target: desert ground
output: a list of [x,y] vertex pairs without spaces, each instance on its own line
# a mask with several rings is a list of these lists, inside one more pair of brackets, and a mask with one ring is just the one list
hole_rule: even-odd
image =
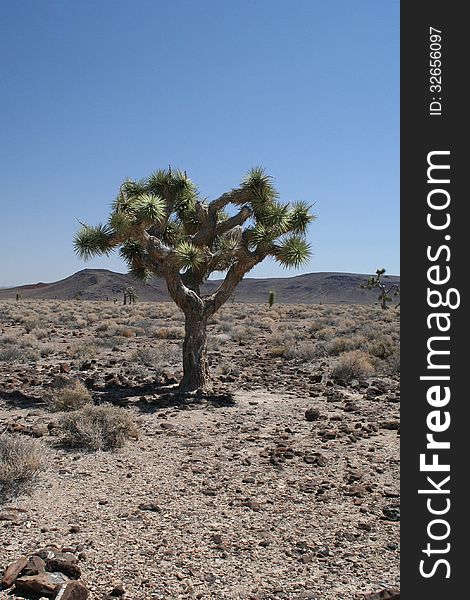
[[[182,313],[171,303],[138,302],[130,306],[112,302],[36,300],[0,301],[0,445],[7,437],[18,451],[14,464],[0,457],[0,572],[19,557],[49,546],[74,556],[80,577],[94,599],[118,597],[133,600],[190,598],[274,600],[289,599],[345,600],[398,597],[384,591],[399,587],[399,310],[360,305],[281,305],[226,303],[209,325],[208,352],[214,386],[212,395],[178,395],[174,389],[181,375]],[[96,406],[105,409],[110,428],[99,429],[89,411]],[[13,587],[0,591],[1,598],[28,597]]]

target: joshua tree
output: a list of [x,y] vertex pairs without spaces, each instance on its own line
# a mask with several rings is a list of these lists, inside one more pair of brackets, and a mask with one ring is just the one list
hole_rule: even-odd
[[[388,309],[387,302],[392,302],[391,293],[395,296],[399,296],[400,292],[400,286],[397,284],[392,284],[387,287],[383,281],[382,277],[385,273],[385,269],[377,269],[375,276],[370,277],[367,284],[360,285],[363,289],[371,289],[378,288],[380,291],[378,298],[380,305],[382,309]],[[398,303],[397,307],[400,305]]]
[[[228,299],[245,274],[269,255],[285,267],[299,267],[307,262],[311,250],[305,238],[309,224],[314,218],[305,202],[281,203],[270,177],[259,167],[250,170],[239,186],[210,201],[201,199],[195,186],[185,173],[170,169],[159,170],[146,179],[139,181],[126,180],[121,186],[107,223],[94,226],[82,225],[74,240],[75,251],[84,259],[101,254],[107,255],[117,247],[130,268],[130,273],[144,281],[155,275],[165,279],[170,296],[185,315],[185,337],[183,345],[183,376],[179,389],[186,391],[209,388],[209,374],[206,356],[206,327],[208,320]],[[201,286],[213,272],[225,272],[225,277],[214,293],[205,295],[201,291]]]
[[134,286],[127,286],[124,291],[123,300],[123,304],[126,305],[128,300],[130,305],[135,304],[137,296],[135,290]]
[[270,290],[268,298],[268,303],[270,309],[274,304],[275,298],[275,292]]

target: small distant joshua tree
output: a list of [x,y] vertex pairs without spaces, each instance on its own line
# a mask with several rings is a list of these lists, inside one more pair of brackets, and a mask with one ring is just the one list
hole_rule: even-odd
[[275,293],[274,291],[270,291],[269,293],[268,302],[269,308],[272,308],[273,304],[274,306],[275,297]]
[[[83,225],[74,239],[75,252],[84,259],[99,255],[107,255],[117,247],[129,266],[131,274],[144,281],[156,275],[165,279],[170,296],[185,315],[185,336],[183,346],[183,377],[179,387],[183,391],[207,390],[210,386],[208,365],[206,355],[206,328],[208,320],[230,297],[245,274],[270,255],[284,267],[298,267],[306,263],[310,255],[310,247],[306,240],[307,227],[314,218],[306,202],[282,203],[270,177],[259,167],[250,170],[239,186],[210,201],[200,198],[196,187],[186,173],[170,169],[159,170],[146,179],[139,181],[126,180],[121,186],[107,223],[95,226]],[[201,292],[202,285],[213,272],[225,272],[225,277],[214,293],[206,295]]]
[[134,286],[127,286],[124,291],[124,295],[123,304],[126,305],[127,303],[131,304],[131,305],[136,303],[137,296],[135,290]]
[[[392,284],[387,287],[381,278],[386,272],[384,268],[376,270],[376,275],[370,277],[367,284],[362,284],[360,288],[367,289],[379,289],[379,294],[378,299],[382,309],[388,309],[387,302],[392,302],[392,295],[396,297],[400,295],[400,288],[399,284]],[[395,306],[398,307],[399,303]]]

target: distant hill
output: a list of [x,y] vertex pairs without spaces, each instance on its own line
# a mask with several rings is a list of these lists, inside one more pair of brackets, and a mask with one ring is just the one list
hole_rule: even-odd
[[[306,304],[315,303],[350,303],[371,304],[375,302],[378,294],[375,290],[370,291],[359,288],[361,284],[367,282],[369,275],[343,273],[326,272],[305,274],[293,277],[257,279],[253,278],[245,278],[235,290],[235,302],[266,303],[270,289],[276,291],[276,302],[281,303]],[[118,273],[103,269],[84,269],[58,282],[30,284],[11,288],[0,289],[0,299],[15,298],[18,292],[23,298],[38,299],[72,299],[78,297],[87,300],[110,300],[116,297],[120,299],[126,286],[134,285],[139,301],[170,301],[165,282],[161,279],[153,278],[147,285],[137,281],[129,275]],[[208,281],[203,288],[204,293],[213,293],[221,281]],[[385,280],[391,283],[399,283],[400,278],[396,276],[386,276]]]

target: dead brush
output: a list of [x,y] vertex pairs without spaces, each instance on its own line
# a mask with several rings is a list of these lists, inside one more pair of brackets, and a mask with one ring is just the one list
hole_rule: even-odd
[[52,390],[46,400],[49,410],[53,412],[68,411],[73,411],[93,402],[92,396],[83,383],[77,381],[72,384]]
[[97,451],[104,451],[122,447],[128,439],[138,437],[138,429],[130,413],[124,409],[108,405],[97,406],[88,405],[78,410],[64,415],[58,423],[62,433],[61,438],[63,445],[74,448],[82,448]]
[[336,382],[341,382],[346,383],[354,379],[363,379],[369,376],[375,371],[368,354],[360,350],[353,350],[351,351],[342,353],[339,357],[338,363],[333,368],[331,374],[332,379]]
[[29,490],[34,483],[40,471],[44,470],[46,467],[48,453],[46,449],[38,440],[18,434],[4,433],[0,435],[0,502],[7,500]]

